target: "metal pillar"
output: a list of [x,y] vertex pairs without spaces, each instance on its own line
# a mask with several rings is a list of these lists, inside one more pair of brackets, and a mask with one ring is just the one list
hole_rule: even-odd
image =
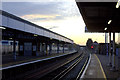
[[42,43],[40,43],[40,52],[42,52]]
[[[0,41],[2,41],[2,29],[0,29]],[[2,43],[0,43],[0,55],[2,55]],[[0,62],[1,60],[2,62],[2,58],[0,58]],[[0,18],[0,20],[1,20],[1,19]],[[1,65],[1,62],[0,63]]]
[[113,60],[112,58],[113,62],[112,65],[112,69],[115,70],[115,32],[113,32]]
[[37,44],[36,56],[39,56],[40,48],[40,43],[38,41]]
[[[2,65],[2,43],[0,43],[0,65]],[[2,29],[0,29],[0,41],[2,41]],[[2,74],[2,71],[0,71],[0,74]],[[2,68],[2,66],[0,66],[0,68]],[[2,79],[2,76],[0,78]],[[2,21],[2,20],[0,19]],[[0,17],[1,18],[1,17]]]
[[109,62],[108,66],[112,66],[112,58],[111,55],[112,57],[111,52],[111,32],[109,32]]
[[63,54],[64,52],[64,43],[63,45]]
[[68,48],[67,50],[69,53],[70,49],[70,44],[67,44],[67,48]]
[[16,41],[14,36],[13,44],[13,48],[14,60],[16,60]]
[[105,43],[108,43],[108,33],[105,33]]
[[45,45],[44,47],[45,43],[42,43],[42,53],[44,56],[45,52]]
[[48,43],[45,44],[45,48],[46,52],[45,50],[46,54],[47,55],[48,55],[47,44]]
[[52,44],[50,42],[49,47],[49,54],[51,54],[52,48]]
[[73,49],[73,44],[69,45],[71,46],[71,51],[73,51],[74,47]]
[[59,42],[57,45],[57,53],[59,53]]
[[106,32],[105,34],[105,44],[106,42]]

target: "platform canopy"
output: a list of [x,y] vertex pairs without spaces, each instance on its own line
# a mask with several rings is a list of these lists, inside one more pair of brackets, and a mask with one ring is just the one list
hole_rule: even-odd
[[[106,1],[104,0],[100,0],[102,1],[105,1],[104,2],[99,2],[101,1],[96,2],[94,2],[98,0],[76,0],[76,3],[82,16],[87,28],[88,32],[120,32],[120,7],[118,8],[116,8],[117,2],[118,1],[113,0],[115,1],[110,0],[111,2],[105,2]],[[108,0],[107,0],[108,1],[110,1]],[[87,2],[88,1],[90,2]],[[120,5],[120,2],[119,3]]]

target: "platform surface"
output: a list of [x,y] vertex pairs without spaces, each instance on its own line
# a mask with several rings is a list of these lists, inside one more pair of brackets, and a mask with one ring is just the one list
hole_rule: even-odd
[[87,69],[82,80],[107,80],[106,77],[106,76],[103,69],[101,64],[97,56],[95,55],[97,54],[91,54],[91,59]]
[[107,79],[108,80],[120,80],[120,70],[118,68],[118,56],[115,57],[115,62],[116,66],[115,64],[116,70],[117,71],[111,71],[112,67],[108,67],[108,65],[107,65],[109,61],[109,56],[105,55],[103,55],[97,54],[98,57],[102,65],[106,75]]
[[[61,56],[69,54],[73,53],[72,52],[71,50],[70,52],[60,53],[56,53],[48,55],[38,56],[17,56],[15,61],[14,59],[14,56],[12,55],[3,55],[2,58],[2,65],[0,65],[0,67],[4,68],[7,67],[15,65],[16,65],[20,64],[18,65],[22,64],[26,63],[25,64],[30,62],[39,60],[40,61],[49,59]],[[74,50],[73,52],[75,52]]]

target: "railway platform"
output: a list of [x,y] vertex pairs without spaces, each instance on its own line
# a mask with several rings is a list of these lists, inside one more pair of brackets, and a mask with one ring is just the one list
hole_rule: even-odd
[[16,60],[14,60],[13,55],[3,55],[2,58],[2,65],[0,65],[2,68],[8,67],[11,66],[20,65],[25,64],[29,63],[28,64],[32,62],[42,61],[45,60],[52,59],[53,58],[62,56],[70,54],[76,52],[74,51],[69,51],[71,52],[68,51],[64,53],[55,53],[47,55],[39,56],[17,56]]
[[119,71],[113,71],[109,70],[112,68],[107,66],[108,62],[108,58],[110,58],[106,55],[95,54],[91,54],[91,57],[89,61],[87,67],[86,65],[86,69],[83,73],[83,75],[82,75],[80,80],[120,80],[120,76],[119,73],[120,75]]
[[90,60],[88,67],[83,77],[83,80],[90,79],[98,79],[99,78],[104,79],[105,78],[106,80],[106,76],[100,62],[98,58],[95,54],[92,54]]
[[116,62],[115,67],[116,65],[116,71],[112,71],[112,69],[111,71],[112,67],[108,67],[107,63],[108,65],[108,61],[109,57],[106,55],[101,55],[97,54],[98,57],[101,63],[107,78],[107,80],[120,80],[120,70],[118,68],[118,56],[115,56],[115,60]]

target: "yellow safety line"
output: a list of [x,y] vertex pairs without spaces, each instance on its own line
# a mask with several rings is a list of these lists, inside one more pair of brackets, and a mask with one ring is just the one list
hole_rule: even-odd
[[101,63],[99,59],[96,55],[97,54],[94,54],[96,57],[100,65],[100,67],[102,71],[103,75],[105,79],[106,80],[107,80],[106,76],[102,67]]

